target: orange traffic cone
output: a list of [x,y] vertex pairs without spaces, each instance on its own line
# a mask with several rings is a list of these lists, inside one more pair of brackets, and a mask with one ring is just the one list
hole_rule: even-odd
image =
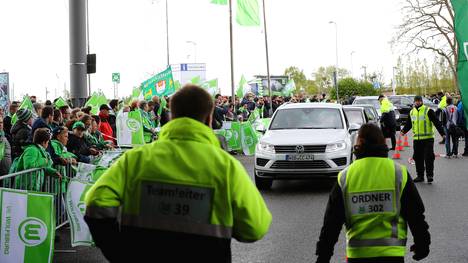
[[403,142],[402,141],[401,135],[400,133],[397,141],[397,146],[395,148],[396,151],[403,151],[404,149],[402,145]]
[[394,159],[400,159],[401,157],[401,153],[400,155],[399,149],[397,146],[395,149],[395,152],[392,157]]
[[404,145],[402,146],[406,147],[410,147],[408,140],[408,137],[405,133],[404,138]]

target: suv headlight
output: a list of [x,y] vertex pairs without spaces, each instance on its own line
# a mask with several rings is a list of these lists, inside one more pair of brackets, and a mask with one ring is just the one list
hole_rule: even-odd
[[326,152],[328,153],[338,151],[346,149],[346,143],[344,141],[340,141],[335,143],[329,144],[326,147],[325,153]]
[[259,144],[258,142],[257,149],[258,151],[268,153],[275,153],[275,150],[273,145],[267,143],[261,142]]

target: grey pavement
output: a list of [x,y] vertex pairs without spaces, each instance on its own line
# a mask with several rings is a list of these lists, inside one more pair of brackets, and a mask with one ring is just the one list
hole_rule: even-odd
[[[309,181],[275,181],[272,190],[262,192],[268,206],[273,215],[273,222],[269,232],[264,239],[252,244],[244,244],[234,241],[232,245],[234,262],[315,262],[315,245],[318,239],[329,192],[335,180],[311,180]],[[431,185],[424,183],[417,184],[418,189],[424,201],[426,208],[426,214],[432,237],[431,253],[428,258],[420,262],[437,263],[443,262],[450,263],[468,263],[468,190],[468,157],[463,159],[453,159],[437,158],[435,164],[435,182]],[[106,262],[97,248],[76,248],[76,253],[55,253],[54,262]],[[345,262],[345,244],[344,231],[342,231],[331,263]],[[61,241],[56,243],[56,249],[70,250],[69,229],[60,230]],[[411,175],[415,177],[415,166],[408,163],[408,159],[412,154],[412,148],[406,148],[402,153],[402,157],[398,162],[407,166]],[[246,168],[253,177],[253,157],[235,156]],[[436,153],[445,154],[444,146],[436,144]],[[409,230],[408,250],[413,241]],[[406,262],[413,262],[409,253]],[[460,153],[463,150],[460,144]]]

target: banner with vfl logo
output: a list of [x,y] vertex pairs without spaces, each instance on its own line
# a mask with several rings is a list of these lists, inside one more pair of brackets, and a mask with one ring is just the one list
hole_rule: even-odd
[[71,227],[71,241],[72,247],[79,246],[92,246],[93,244],[92,236],[86,223],[84,220],[84,216],[86,208],[85,201],[84,203],[85,196],[89,189],[91,188],[92,184],[90,183],[73,178],[70,182],[68,188],[66,199],[66,207]]
[[249,156],[250,155],[254,155],[255,153],[255,149],[258,142],[258,138],[255,130],[250,122],[243,122],[240,127],[241,131],[242,148],[245,155]]
[[0,213],[0,262],[5,263],[32,262],[38,263],[47,262],[52,262],[53,258],[53,254],[55,231],[54,204],[53,195],[44,193],[37,193],[11,189],[0,188],[0,202],[1,208]]
[[138,111],[132,111],[130,112],[122,112],[118,115],[116,119],[117,133],[117,141],[119,146],[135,146],[144,144],[144,137],[142,119],[141,113]]
[[167,69],[155,75],[141,84],[141,89],[143,93],[145,99],[150,99],[154,96],[168,96],[175,93],[175,85],[173,80],[173,76],[171,67],[168,67]]

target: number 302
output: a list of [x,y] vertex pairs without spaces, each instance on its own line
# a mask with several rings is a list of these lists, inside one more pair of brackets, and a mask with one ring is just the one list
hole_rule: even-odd
[[185,216],[189,214],[190,210],[190,206],[185,204],[176,204],[175,208],[174,215],[178,215]]
[[369,212],[383,212],[383,205],[369,205],[368,208],[369,208]]

